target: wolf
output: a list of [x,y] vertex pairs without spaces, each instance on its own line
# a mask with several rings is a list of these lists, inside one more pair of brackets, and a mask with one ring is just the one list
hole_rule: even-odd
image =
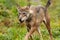
[[[42,38],[41,32],[39,28],[40,24],[43,22],[45,25],[48,31],[50,36],[50,40],[52,40],[53,36],[52,38],[52,34],[50,24],[50,15],[48,13],[48,7],[50,6],[51,2],[51,0],[48,0],[47,4],[45,5],[47,6],[36,5],[38,6],[30,5],[30,2],[28,6],[20,7],[21,6],[17,5],[18,14],[19,12],[18,16],[20,23],[21,23],[25,22],[27,27],[28,33],[26,35],[24,40],[29,40],[30,37],[31,39],[32,40],[32,34],[36,31],[40,34],[41,38]],[[44,39],[40,39],[42,40]]]

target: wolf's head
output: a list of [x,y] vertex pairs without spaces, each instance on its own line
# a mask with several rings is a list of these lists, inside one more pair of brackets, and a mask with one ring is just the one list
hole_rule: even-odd
[[18,13],[19,11],[18,18],[19,16],[19,21],[22,23],[28,19],[30,15],[29,11],[29,7],[25,6],[26,7],[22,7],[18,8]]

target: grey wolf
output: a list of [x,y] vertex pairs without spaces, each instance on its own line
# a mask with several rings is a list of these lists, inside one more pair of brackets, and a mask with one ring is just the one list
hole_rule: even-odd
[[[30,3],[28,3],[28,6],[21,7],[17,5],[17,9],[19,13],[18,17],[19,15],[19,19],[20,23],[21,23],[25,22],[27,27],[28,33],[26,35],[24,40],[28,40],[30,37],[32,40],[32,36],[31,36],[36,30],[40,35],[42,37],[41,33],[39,29],[39,25],[43,22],[45,24],[50,36],[50,40],[52,40],[52,34],[50,24],[50,17],[48,13],[48,7],[50,6],[51,2],[51,0],[48,0],[48,1],[45,7],[44,7],[40,5],[36,6],[30,5]],[[43,40],[42,38],[41,40]],[[30,0],[28,0],[28,1],[29,1]]]

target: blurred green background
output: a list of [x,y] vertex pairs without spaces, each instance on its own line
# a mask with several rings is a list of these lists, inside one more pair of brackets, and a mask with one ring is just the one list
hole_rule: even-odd
[[[27,32],[26,27],[27,26],[23,25],[21,26],[18,20],[18,12],[16,8],[16,5],[15,4],[17,3],[22,6],[28,5],[27,4],[27,0],[0,0],[0,40],[23,40]],[[51,5],[48,9],[48,13],[50,14],[51,20],[51,24],[50,22],[51,26],[52,32],[54,39],[55,40],[60,40],[60,0],[52,0],[52,4]],[[43,23],[39,26],[42,26],[40,27],[43,35],[43,39],[45,40],[49,40],[49,34],[44,24]],[[46,5],[47,1],[48,0],[41,0],[41,3],[44,7]],[[34,40],[39,40],[39,38],[38,34],[34,35],[36,34],[33,35]],[[38,4],[35,4],[32,0],[31,2],[32,4],[36,5]]]

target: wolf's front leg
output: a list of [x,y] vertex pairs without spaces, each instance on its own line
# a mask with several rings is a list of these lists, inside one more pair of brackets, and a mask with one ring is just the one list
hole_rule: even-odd
[[33,33],[36,31],[36,27],[31,27],[31,29],[26,35],[24,40],[28,40],[28,39],[32,34]]

